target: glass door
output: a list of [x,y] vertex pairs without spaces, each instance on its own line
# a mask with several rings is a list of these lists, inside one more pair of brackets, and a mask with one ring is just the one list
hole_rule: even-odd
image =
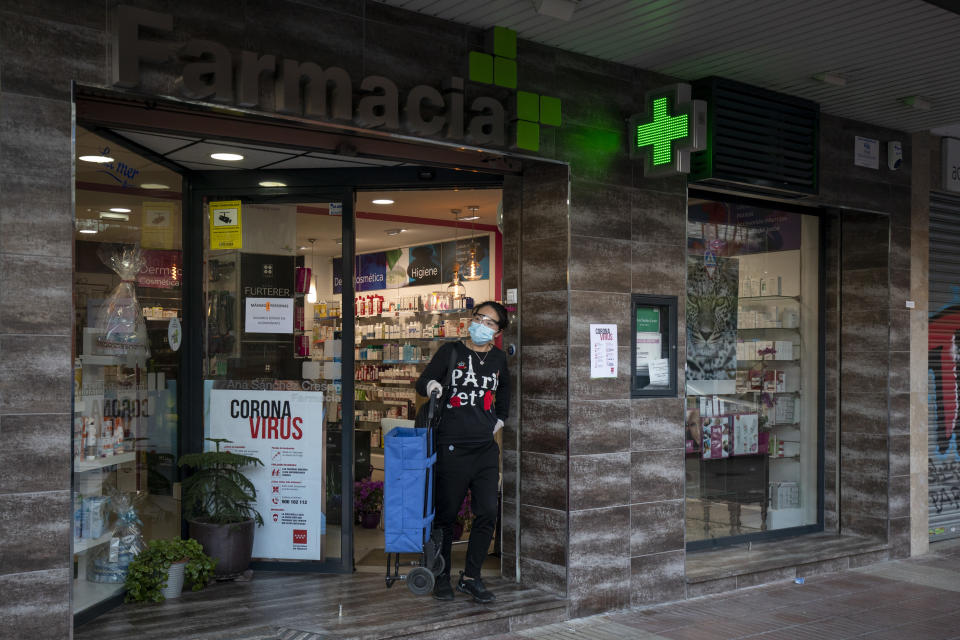
[[341,319],[353,317],[352,300],[341,282],[352,280],[352,273],[334,270],[335,260],[352,266],[353,191],[349,187],[317,189],[258,186],[283,183],[265,179],[267,172],[198,173],[192,204],[194,236],[203,242],[193,247],[192,255],[202,266],[201,305],[194,312],[202,331],[196,333],[199,377],[193,387],[200,415],[195,415],[189,449],[213,448],[212,438],[228,439],[220,448],[258,457],[264,465],[245,469],[257,492],[257,508],[264,521],[254,534],[254,567],[345,572],[352,569],[352,528],[354,464],[353,430],[353,359],[342,357],[353,341],[353,325]]

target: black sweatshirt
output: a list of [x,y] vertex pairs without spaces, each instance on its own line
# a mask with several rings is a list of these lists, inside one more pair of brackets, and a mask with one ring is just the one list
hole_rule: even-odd
[[[417,381],[416,390],[421,395],[426,396],[426,385],[431,380],[436,380],[444,386],[444,397],[449,398],[442,413],[438,436],[438,441],[443,444],[478,444],[493,440],[493,429],[498,419],[506,421],[510,403],[510,381],[505,352],[495,347],[484,353],[472,351],[463,343],[458,341],[441,345]],[[450,363],[451,348],[456,350],[455,370],[452,377],[453,385],[451,389],[451,376],[447,370]]]

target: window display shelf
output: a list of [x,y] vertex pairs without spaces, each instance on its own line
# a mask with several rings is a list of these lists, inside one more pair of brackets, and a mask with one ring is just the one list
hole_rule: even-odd
[[769,295],[767,296],[741,296],[737,299],[740,301],[757,302],[772,301],[770,302],[781,301],[793,301],[800,302],[800,296],[787,296]]
[[96,583],[90,582],[84,579],[76,579],[73,585],[73,613],[79,613],[104,600],[123,593],[125,589],[124,584],[104,583]]
[[81,538],[74,538],[74,554],[81,554],[93,548],[106,543],[113,537],[113,532],[112,530],[95,539]]
[[799,327],[750,327],[746,328],[737,328],[738,333],[743,332],[754,332],[762,334],[760,335],[773,332],[788,332],[792,334],[798,335],[800,331]]
[[79,357],[82,363],[86,365],[91,365],[110,366],[119,364],[123,361],[123,356],[107,355],[80,355]]
[[94,460],[84,460],[74,461],[74,473],[82,473],[105,468],[134,461],[136,456],[136,452],[131,451],[120,454],[104,458],[98,458]]

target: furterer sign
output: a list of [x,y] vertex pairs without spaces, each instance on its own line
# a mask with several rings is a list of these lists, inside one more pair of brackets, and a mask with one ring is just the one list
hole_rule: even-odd
[[689,172],[689,155],[691,151],[699,151],[706,148],[706,132],[707,102],[698,100],[691,100],[691,87],[687,84],[678,84],[646,92],[647,113],[632,116],[629,121],[630,158],[644,158],[644,172],[646,177],[659,177]]
[[[114,11],[112,81],[119,87],[137,87],[140,83],[141,65],[175,62],[183,66],[177,83],[186,98],[250,107],[268,107],[260,103],[261,83],[272,82],[275,112],[350,122],[366,128],[408,131],[416,135],[441,137],[453,141],[465,141],[477,145],[506,146],[510,121],[517,121],[511,146],[536,151],[539,146],[539,124],[560,126],[560,100],[523,91],[516,92],[517,112],[508,118],[508,110],[498,98],[480,95],[467,103],[464,93],[464,78],[455,76],[444,81],[442,90],[428,85],[416,85],[402,95],[396,83],[385,76],[369,75],[356,84],[346,69],[334,66],[324,68],[314,62],[280,58],[273,54],[244,50],[232,51],[221,43],[201,39],[167,42],[146,36],[142,31],[158,34],[174,34],[174,17],[166,14],[120,4]],[[493,53],[469,52],[469,80],[516,90],[516,34],[498,26],[487,35]]]

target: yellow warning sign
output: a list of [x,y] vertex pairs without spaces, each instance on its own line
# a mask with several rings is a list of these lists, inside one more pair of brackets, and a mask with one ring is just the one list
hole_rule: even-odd
[[210,221],[210,249],[242,249],[241,202],[237,201],[221,201],[209,203]]

